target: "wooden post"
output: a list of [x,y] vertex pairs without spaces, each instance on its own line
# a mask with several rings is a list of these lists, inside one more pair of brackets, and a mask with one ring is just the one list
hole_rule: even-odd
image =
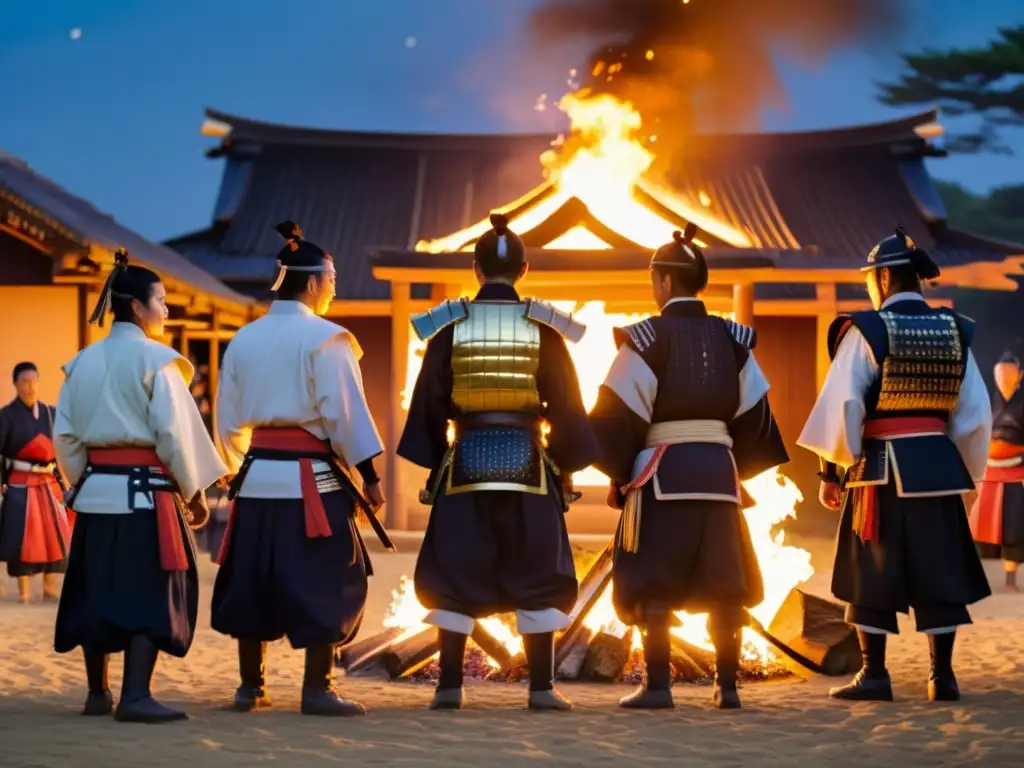
[[753,327],[754,323],[754,285],[749,283],[742,283],[733,285],[733,317],[734,321],[740,324]]
[[817,302],[819,307],[816,319],[816,347],[815,351],[816,359],[816,383],[818,392],[823,385],[831,363],[827,348],[827,336],[830,325],[838,313],[837,293],[835,284],[819,283],[816,287]]
[[[207,385],[207,395],[210,401],[212,423],[216,426],[216,405],[219,382],[220,350],[220,340],[219,336],[220,322],[218,311],[215,307],[212,312],[211,335],[209,343],[209,379]],[[214,440],[217,440],[217,431],[215,427],[214,431]]]
[[188,329],[183,327],[180,332],[179,351],[183,358],[191,361],[190,356],[190,341],[188,331]]
[[408,511],[403,494],[400,463],[396,451],[405,421],[405,410],[402,405],[402,396],[406,381],[410,337],[411,287],[410,283],[396,283],[391,284],[392,305],[391,326],[391,361],[389,411],[386,440],[386,523],[391,530],[408,530]]

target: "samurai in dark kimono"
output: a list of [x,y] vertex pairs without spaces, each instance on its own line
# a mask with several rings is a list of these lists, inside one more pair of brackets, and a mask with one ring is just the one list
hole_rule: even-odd
[[670,631],[676,611],[709,612],[709,632],[716,649],[716,681],[713,698],[719,708],[738,708],[737,676],[746,608],[757,606],[763,599],[762,577],[742,509],[753,504],[740,483],[789,460],[767,398],[769,386],[754,357],[755,330],[708,313],[698,294],[707,286],[708,270],[702,253],[692,240],[696,230],[692,225],[655,253],[650,263],[654,297],[661,314],[616,331],[619,348],[590,416],[605,456],[597,466],[611,478],[609,504],[623,510],[614,552],[613,603],[621,621],[643,628],[647,672],[645,685],[619,703],[626,708],[670,708],[674,706],[670,684]]
[[984,477],[978,485],[978,494],[970,515],[971,530],[981,558],[1003,560],[1006,574],[1006,591],[1018,592],[1016,577],[1019,563],[1024,561],[1024,391],[1020,390],[1021,369],[1019,360],[1010,351],[1001,357],[994,370],[997,391],[994,397],[992,436]]
[[[930,308],[921,295],[921,281],[938,278],[940,269],[901,227],[871,250],[866,268],[868,291],[875,309],[837,318],[828,334],[833,363],[798,442],[822,460],[822,503],[841,512],[832,585],[833,595],[847,603],[846,621],[857,628],[864,665],[849,685],[833,689],[830,695],[837,699],[892,701],[892,687],[885,663],[887,635],[898,633],[897,614],[914,609],[917,630],[928,635],[932,662],[927,692],[932,701],[955,701],[960,696],[951,661],[957,627],[971,622],[967,607],[991,593],[971,536],[963,499],[985,472],[989,443],[991,412],[988,394],[970,348],[974,323],[951,310]],[[846,469],[842,487],[838,469]]]
[[[397,454],[431,471],[424,497],[433,507],[415,572],[416,596],[430,612],[425,621],[439,628],[442,670],[432,708],[461,708],[465,642],[478,618],[515,610],[530,672],[530,708],[566,710],[572,705],[554,689],[553,639],[555,631],[565,628],[577,595],[577,582],[565,522],[571,474],[592,464],[600,457],[581,397],[576,373],[564,340],[580,340],[585,327],[542,301],[521,298],[514,286],[527,270],[523,241],[508,229],[504,216],[492,215],[493,228],[477,241],[473,264],[481,287],[475,298],[449,301],[412,320],[415,333],[428,342]],[[454,425],[454,441],[447,440],[449,421]]]
[[54,601],[60,598],[60,574],[65,571],[72,525],[63,503],[63,491],[56,473],[56,461],[53,443],[53,409],[37,399],[39,375],[34,363],[24,362],[15,366],[12,377],[19,396],[0,411],[0,561],[6,561],[8,575],[18,579],[20,601],[24,603],[31,600],[30,576],[43,573],[43,599]]

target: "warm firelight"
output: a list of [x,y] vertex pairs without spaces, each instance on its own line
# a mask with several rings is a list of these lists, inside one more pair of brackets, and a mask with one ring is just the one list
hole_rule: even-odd
[[[655,158],[639,140],[641,119],[632,106],[607,95],[594,96],[578,93],[565,96],[558,106],[569,114],[572,124],[571,145],[560,143],[564,152],[553,149],[541,157],[548,178],[544,185],[500,210],[507,214],[517,210],[534,196],[553,184],[553,192],[517,215],[510,224],[515,231],[527,232],[548,218],[570,199],[576,196],[604,226],[651,250],[668,241],[677,226],[638,202],[633,191],[639,188],[686,221],[736,247],[757,247],[760,243],[712,216],[710,198],[703,190],[691,205],[648,183],[643,177]],[[813,573],[808,552],[784,544],[782,532],[772,536],[772,529],[784,519],[795,516],[795,506],[803,499],[794,483],[774,469],[744,484],[757,504],[744,512],[765,581],[765,600],[751,612],[767,626],[792,588],[807,580]],[[595,404],[600,386],[616,353],[612,330],[645,318],[644,314],[606,314],[604,301],[583,302],[555,301],[557,307],[570,312],[588,327],[582,342],[568,345],[578,375],[584,403],[589,410]],[[385,624],[419,632],[426,612],[416,599],[412,582],[404,579],[401,588],[397,590]],[[435,253],[472,248],[472,242],[491,227],[486,220],[439,240],[419,242],[417,250]],[[634,630],[621,624],[615,616],[609,587],[584,622],[593,630],[602,629],[620,637]],[[607,250],[611,246],[583,226],[576,226],[543,247],[550,249]],[[682,624],[674,631],[694,645],[711,648],[704,615],[679,614]],[[413,386],[420,369],[425,344],[413,338],[409,346],[406,385],[402,398],[403,408],[408,409]],[[597,493],[603,499],[607,478],[591,467],[573,477],[577,487]],[[485,626],[513,652],[521,649],[521,640],[498,618],[484,619]],[[745,656],[766,661],[772,656],[767,643],[748,630],[745,636]],[[639,644],[639,634],[633,633],[634,646]]]

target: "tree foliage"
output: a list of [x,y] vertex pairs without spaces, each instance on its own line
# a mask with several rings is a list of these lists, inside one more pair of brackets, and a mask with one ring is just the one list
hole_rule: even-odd
[[906,69],[895,82],[879,83],[879,99],[889,106],[938,105],[947,116],[977,115],[982,121],[976,130],[951,136],[946,148],[952,152],[967,152],[992,151],[1010,155],[1010,148],[1000,140],[998,129],[1007,126],[1024,127],[1024,25],[1016,27],[999,30],[998,37],[985,47],[941,50],[927,49],[920,53],[902,55]]
[[953,227],[993,238],[1011,242],[1024,243],[1024,185],[996,187],[986,196],[976,195],[956,183],[936,180],[935,184],[946,208],[949,223]]

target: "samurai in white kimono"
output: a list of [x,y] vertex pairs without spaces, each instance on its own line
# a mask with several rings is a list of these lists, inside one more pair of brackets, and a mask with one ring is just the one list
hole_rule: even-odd
[[109,308],[115,318],[107,338],[85,348],[64,366],[65,379],[56,408],[54,443],[59,470],[73,488],[68,504],[77,514],[55,632],[55,649],[62,654],[81,645],[85,656],[89,691],[83,715],[107,715],[114,708],[107,680],[108,654],[125,651],[123,686],[114,718],[122,721],[155,722],[187,718],[185,713],[166,708],[151,697],[150,682],[159,651],[184,658],[192,643],[198,610],[198,578],[191,526],[200,527],[208,517],[204,491],[226,474],[188,388],[194,371],[190,363],[160,341],[167,313],[165,288],[156,272],[129,264],[126,252],[120,251],[90,322],[102,323]]
[[365,399],[358,361],[362,352],[353,334],[320,316],[328,310],[335,294],[335,272],[331,255],[304,239],[297,225],[287,221],[276,228],[287,241],[279,256],[279,278],[269,313],[238,331],[224,358],[216,412],[217,431],[223,455],[234,477],[229,495],[233,504],[218,560],[220,564],[212,604],[212,628],[237,639],[241,682],[235,694],[234,709],[246,711],[271,704],[264,685],[265,644],[287,636],[292,646],[307,652],[300,710],[305,714],[336,716],[364,713],[363,705],[339,697],[331,686],[335,648],[354,639],[364,614],[371,564],[356,524],[356,513],[361,510],[382,531],[374,516],[384,499],[372,459],[384,450]]

